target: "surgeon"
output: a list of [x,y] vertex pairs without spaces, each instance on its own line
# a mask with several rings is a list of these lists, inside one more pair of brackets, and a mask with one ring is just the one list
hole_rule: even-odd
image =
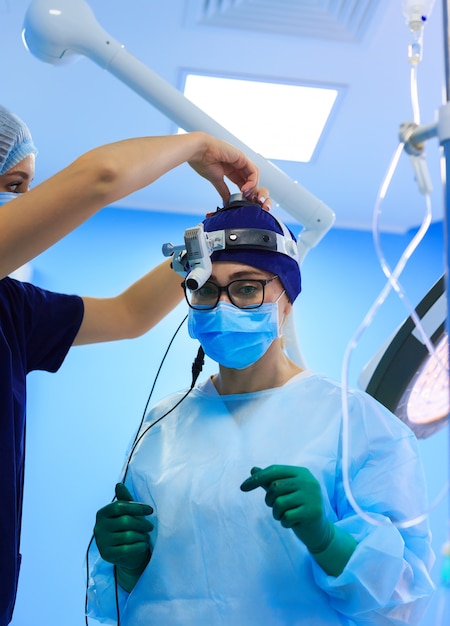
[[284,349],[283,328],[302,287],[293,234],[271,214],[242,202],[216,212],[202,223],[209,240],[217,243],[211,256],[212,270],[208,280],[197,289],[189,274],[182,285],[189,310],[189,333],[218,364],[218,373],[195,385],[190,394],[182,389],[152,407],[137,435],[112,502],[98,510],[89,557],[88,616],[124,626],[159,624],[166,626],[299,626],[418,624],[434,588],[428,573],[433,561],[428,523],[423,520],[404,525],[427,510],[426,488],[415,436],[402,422],[366,393],[355,389],[348,392],[350,440],[349,479],[354,497],[371,521],[355,513],[344,490],[341,435],[343,420],[340,384],[294,363]]
[[[170,268],[169,261],[162,263],[115,297],[97,298],[55,293],[12,279],[9,274],[60,239],[107,205],[151,183],[168,171],[185,162],[212,183],[225,200],[230,196],[225,176],[240,187],[242,191],[261,198],[268,191],[258,187],[258,169],[242,152],[229,144],[203,133],[130,139],[97,148],[83,155],[59,173],[33,188],[36,149],[29,129],[19,117],[0,105],[0,495],[0,626],[6,626],[12,619],[21,562],[20,543],[24,477],[27,374],[35,370],[57,372],[71,346],[136,337],[146,332],[160,321],[182,298],[178,277]],[[270,200],[264,197],[263,205],[269,209]]]

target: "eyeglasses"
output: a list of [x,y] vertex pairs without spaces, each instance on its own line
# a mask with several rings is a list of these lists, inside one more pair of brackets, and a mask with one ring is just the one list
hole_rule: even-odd
[[185,281],[182,284],[186,300],[189,306],[194,309],[210,310],[216,307],[220,299],[222,293],[225,292],[233,305],[241,309],[252,309],[260,307],[264,303],[265,286],[279,277],[276,275],[267,279],[240,279],[231,281],[227,286],[220,286],[211,281],[207,281],[202,287],[194,291],[188,288]]

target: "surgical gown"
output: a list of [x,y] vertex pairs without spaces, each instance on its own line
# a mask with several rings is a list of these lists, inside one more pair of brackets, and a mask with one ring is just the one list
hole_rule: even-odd
[[[135,499],[153,506],[152,557],[131,594],[118,587],[121,626],[212,626],[381,625],[417,624],[434,589],[428,573],[433,561],[427,521],[403,529],[394,524],[417,517],[427,509],[426,490],[415,437],[404,424],[363,391],[349,391],[349,474],[352,492],[360,507],[371,514],[374,524],[357,515],[349,504],[343,485],[341,388],[337,383],[310,372],[304,372],[281,387],[248,394],[219,396],[210,381],[198,386],[156,426],[149,425],[175,405],[184,394],[175,394],[158,403],[147,416],[127,472],[126,484]],[[330,520],[355,538],[359,544],[339,577],[327,576],[294,533],[275,520],[265,502],[262,488],[245,494],[239,488],[254,466],[265,467],[272,464],[306,466],[321,484],[326,510]],[[94,541],[89,554],[88,614],[101,622],[116,623],[117,616],[113,566],[100,558]]]

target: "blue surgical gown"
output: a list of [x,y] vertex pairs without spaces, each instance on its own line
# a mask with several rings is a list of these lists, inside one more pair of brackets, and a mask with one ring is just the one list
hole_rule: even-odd
[[[341,388],[337,383],[306,371],[281,387],[248,394],[221,396],[214,392],[211,382],[196,387],[186,399],[153,428],[148,426],[180,401],[182,393],[172,395],[155,406],[147,416],[128,469],[126,483],[135,499],[153,506],[152,558],[130,595],[119,587],[121,626],[272,626],[368,624],[373,625],[417,624],[434,589],[428,573],[433,560],[427,521],[403,528],[400,523],[424,513],[427,508],[426,489],[415,436],[404,424],[363,391],[349,391],[349,477],[353,496],[360,507],[371,514],[370,522],[353,511],[343,486]],[[321,484],[327,515],[338,526],[355,537],[359,544],[341,575],[330,577],[320,568],[295,534],[275,520],[265,502],[262,488],[245,494],[239,488],[253,466],[265,467],[274,463],[307,467]],[[113,566],[100,558],[94,541],[89,556],[88,614],[101,621],[115,623],[116,614]]]

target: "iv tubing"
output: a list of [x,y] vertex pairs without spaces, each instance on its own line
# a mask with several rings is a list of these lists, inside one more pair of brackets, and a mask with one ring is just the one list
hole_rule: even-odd
[[416,124],[420,124],[420,116],[419,103],[417,95],[417,66],[412,66],[410,73],[410,79],[411,99],[413,111],[413,120]]
[[[365,520],[372,524],[381,525],[379,521],[375,519],[362,509],[356,501],[351,490],[349,475],[349,429],[348,388],[348,376],[350,356],[363,332],[370,324],[376,312],[384,301],[392,288],[397,292],[404,302],[429,351],[435,355],[434,348],[426,335],[415,311],[409,303],[398,281],[400,275],[409,259],[422,240],[431,222],[431,206],[429,195],[426,196],[426,213],[418,231],[403,253],[393,271],[389,267],[384,258],[379,241],[378,219],[380,211],[380,205],[386,194],[404,148],[404,143],[400,143],[391,161],[385,178],[380,187],[374,211],[373,231],[376,250],[383,271],[388,278],[387,282],[366,315],[362,323],[349,343],[344,356],[342,367],[342,404],[343,416],[342,439],[342,465],[344,490],[348,499],[355,511]],[[393,522],[396,527],[405,528],[415,525],[423,521],[428,517],[429,513],[442,499],[448,491],[448,482],[427,511],[413,519]],[[417,92],[417,74],[415,66],[411,71],[411,99],[415,122],[419,124],[420,116]],[[419,130],[422,134],[422,140],[436,135],[436,123]],[[444,0],[444,14],[448,21],[448,16],[446,12]],[[444,143],[444,148],[450,146],[448,140]],[[447,248],[447,276],[448,274],[448,246]],[[447,247],[448,245],[448,220],[447,222]],[[445,62],[448,69],[448,55]],[[447,95],[450,91],[447,83]]]
[[[387,282],[374,302],[348,345],[343,359],[342,372],[342,405],[343,413],[342,436],[342,462],[343,484],[346,495],[355,512],[361,516],[364,520],[374,525],[383,525],[380,521],[375,519],[361,508],[354,498],[351,488],[349,476],[349,457],[350,443],[348,397],[348,376],[350,356],[363,332],[370,324],[376,312],[384,302],[391,289],[399,284],[397,280],[409,259],[422,240],[428,228],[431,218],[431,214],[429,210],[429,204],[427,204],[427,212],[420,228],[403,253],[393,271],[389,274]],[[390,164],[385,178],[381,186],[378,196],[377,205],[384,197],[396,168],[403,149],[403,143],[396,150]],[[412,519],[392,523],[398,528],[407,528],[415,525],[423,521],[428,517],[429,513],[443,498],[448,488],[444,486],[443,490],[426,512]]]
[[[380,265],[389,282],[400,298],[404,302],[408,312],[429,352],[439,361],[435,348],[425,331],[415,309],[409,301],[403,288],[394,275],[382,251],[379,235],[379,223],[378,219],[381,212],[380,207],[381,203],[384,198],[384,193],[389,185],[388,179],[389,173],[379,195],[374,209],[373,232],[374,245]],[[405,261],[397,275],[399,276],[403,270],[406,263],[425,235],[431,222],[432,216],[431,205],[429,195],[425,196],[426,208],[426,212],[420,228],[404,253]],[[390,173],[393,167],[394,162],[398,160],[402,152],[403,144],[400,144],[391,163]],[[391,179],[394,172],[392,170]],[[440,367],[445,367],[442,363]],[[414,249],[410,250],[413,245]],[[418,240],[416,244],[416,237]],[[402,259],[398,262],[401,263]]]

